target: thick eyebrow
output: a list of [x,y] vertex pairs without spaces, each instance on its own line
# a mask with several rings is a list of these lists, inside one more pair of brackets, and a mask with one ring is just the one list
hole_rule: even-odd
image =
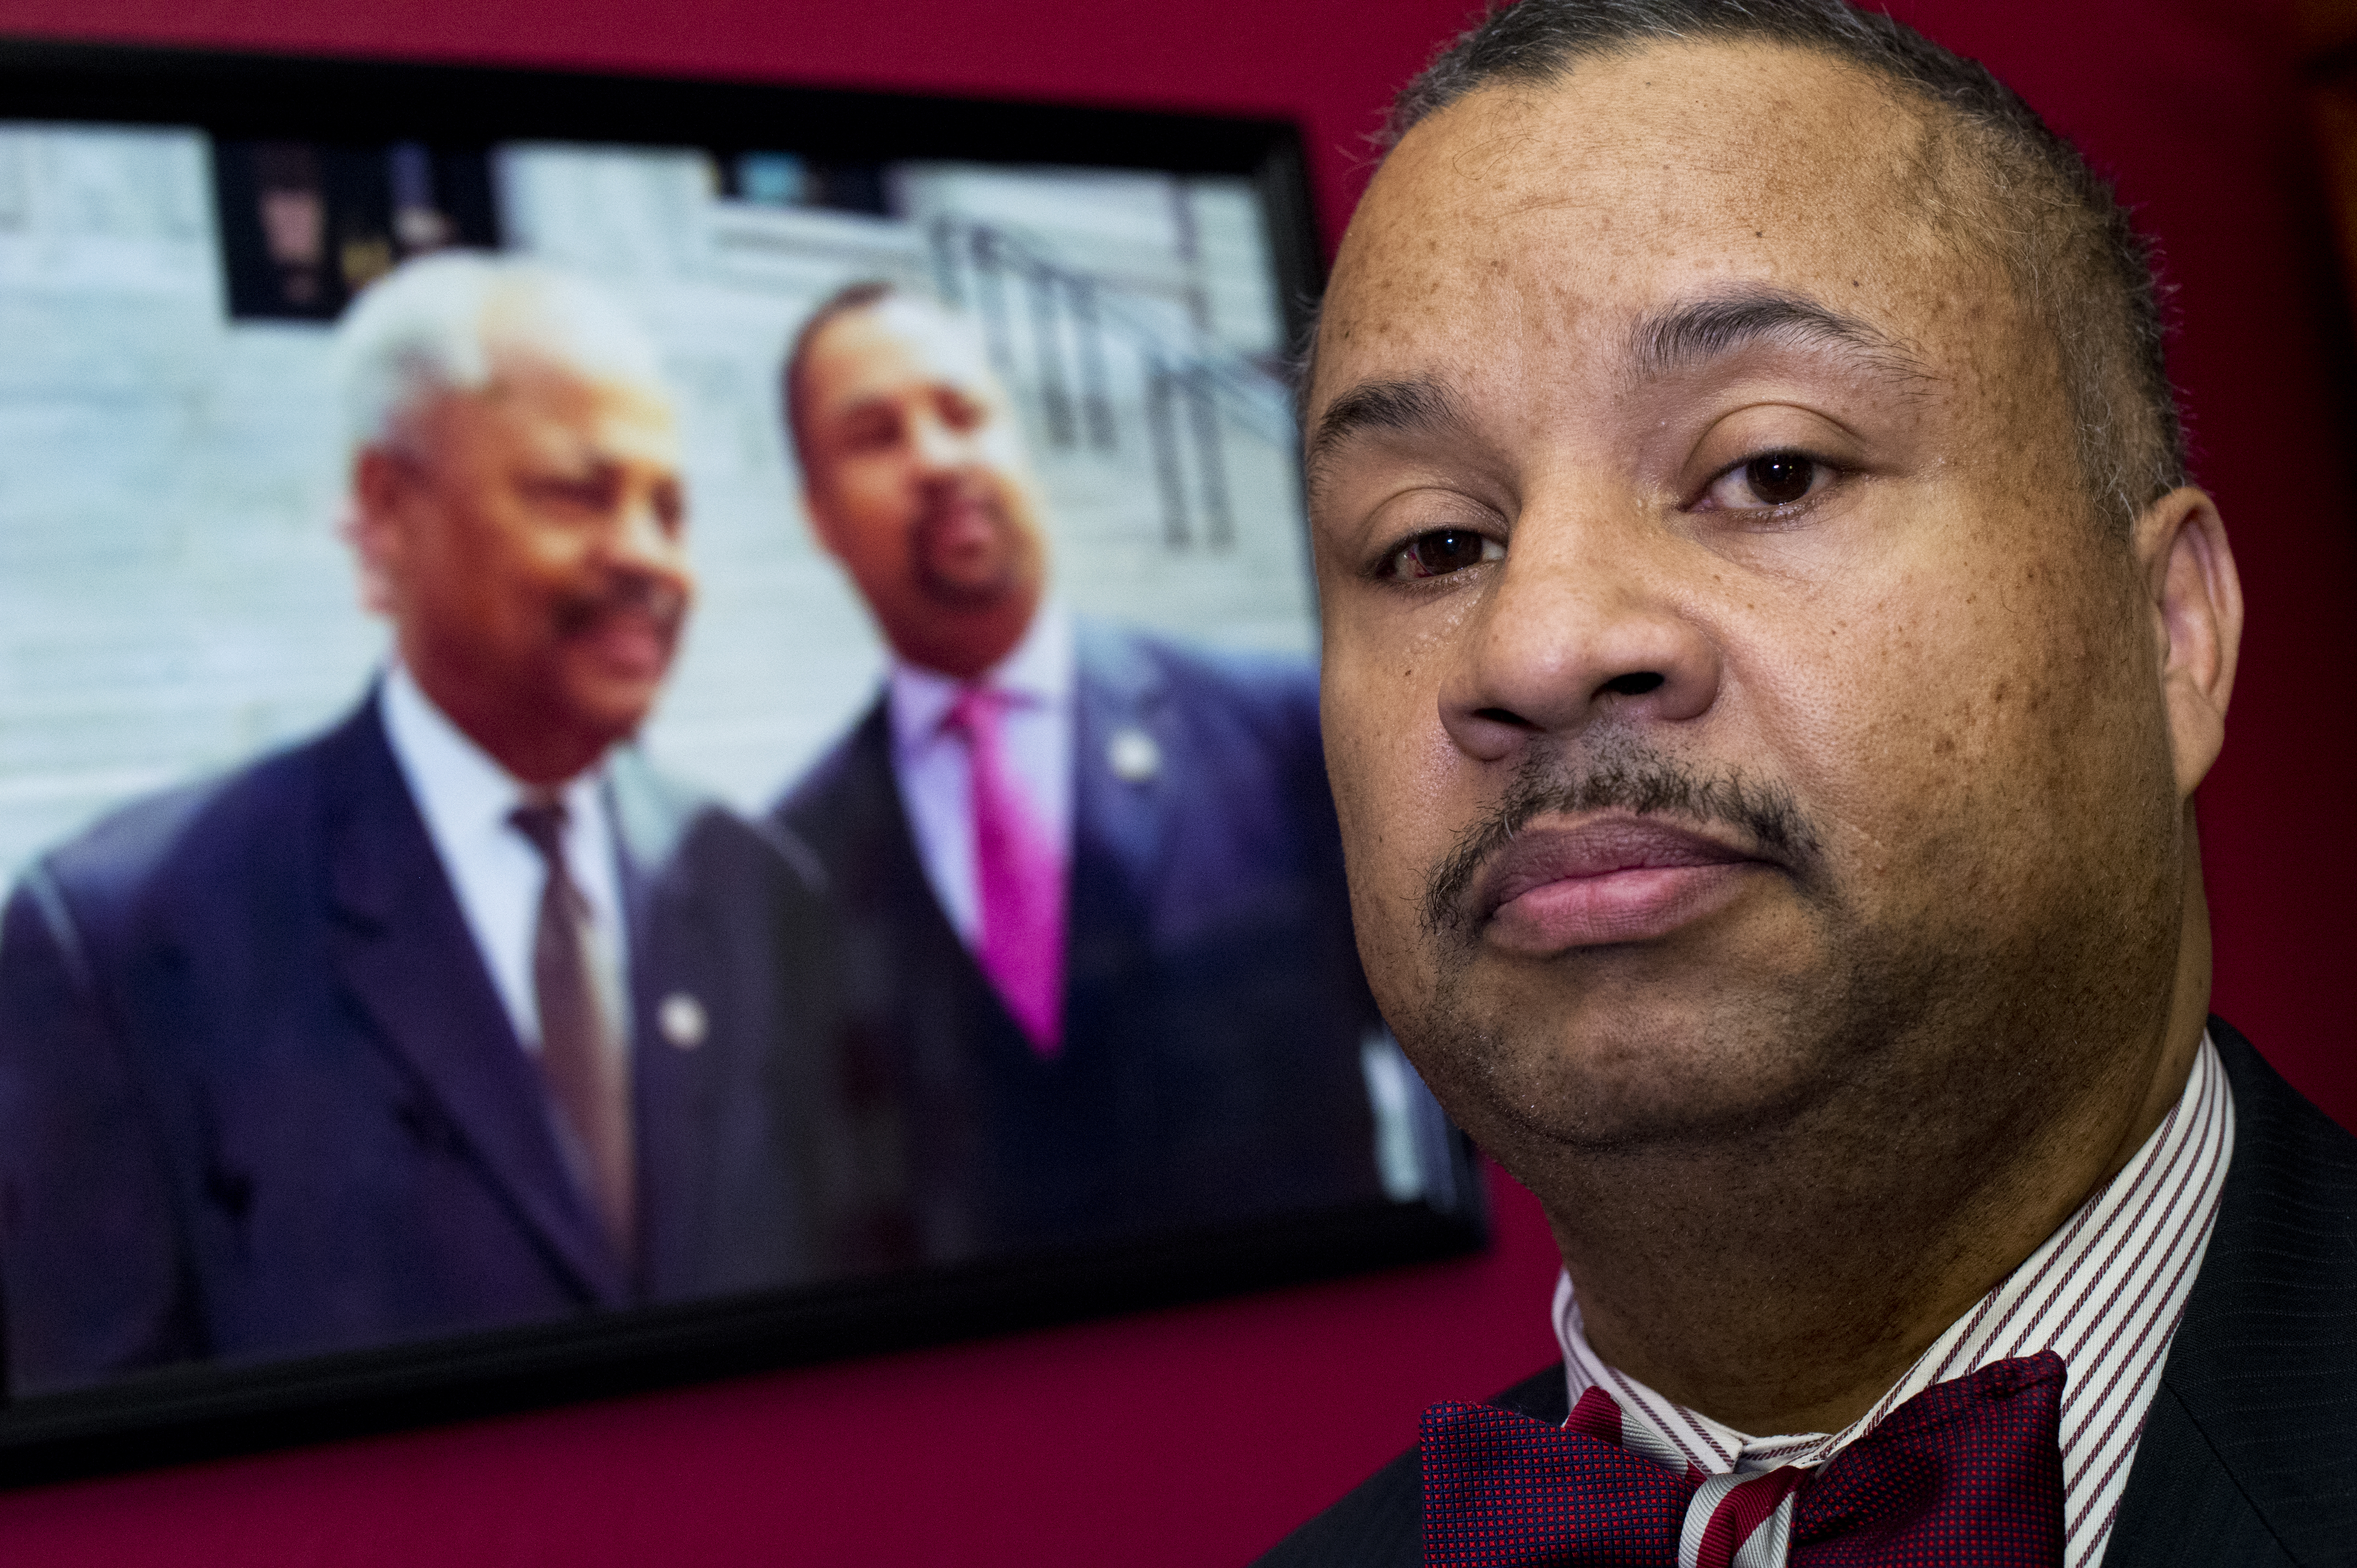
[[1929,375],[1918,358],[1900,342],[1871,324],[1842,314],[1805,296],[1771,289],[1749,289],[1680,304],[1639,321],[1631,336],[1631,358],[1641,379],[1667,375],[1762,342],[1829,349],[1862,360],[1867,368],[1889,379],[1911,381]]
[[[1681,303],[1639,321],[1631,337],[1630,359],[1641,380],[1667,375],[1765,341],[1836,350],[1885,379],[1905,382],[1928,379],[1930,373],[1914,353],[1881,329],[1799,295],[1770,289],[1748,289]],[[1427,376],[1361,382],[1335,398],[1318,419],[1305,445],[1305,466],[1312,491],[1337,449],[1371,431],[1419,435],[1462,433],[1470,427],[1457,397],[1441,381]]]
[[1428,376],[1359,383],[1335,398],[1318,418],[1306,446],[1305,463],[1310,486],[1315,489],[1322,468],[1337,448],[1364,434],[1379,430],[1410,435],[1464,430],[1467,423],[1456,398],[1443,384]]

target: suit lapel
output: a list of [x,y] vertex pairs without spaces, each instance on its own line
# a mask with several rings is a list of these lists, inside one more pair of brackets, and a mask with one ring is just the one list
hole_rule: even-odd
[[565,1169],[550,1127],[540,1077],[518,1044],[423,822],[397,769],[374,698],[333,738],[322,758],[329,805],[328,827],[330,894],[338,920],[330,941],[339,981],[374,1026],[375,1036],[431,1093],[525,1230],[582,1294],[612,1305],[627,1296],[622,1274]]
[[2222,1563],[2248,1568],[2298,1562],[2286,1552],[2166,1376],[2150,1407],[2104,1562],[2107,1568],[2188,1568]]
[[2357,1450],[2357,1143],[2292,1090],[2238,1033],[2214,1017],[2209,1026],[2232,1084],[2236,1119],[2235,1145],[2212,1237],[2175,1338],[2120,1507],[2105,1565],[2223,1562],[2319,1563],[2343,1561],[2357,1534],[2357,1492],[2349,1487],[2349,1456]]
[[1159,886],[1175,780],[1189,776],[1176,751],[1181,739],[1168,724],[1161,673],[1133,642],[1110,629],[1084,620],[1079,624],[1073,736],[1073,829],[1068,992],[1077,1007],[1097,987],[1142,972],[1154,889]]
[[[1078,624],[1073,714],[1073,804],[1067,993],[1077,1004],[1101,984],[1137,972],[1146,917],[1166,845],[1172,779],[1184,776],[1171,755],[1179,742],[1165,720],[1161,674],[1127,638],[1083,619]],[[888,693],[870,708],[849,739],[845,775],[833,793],[858,814],[858,825],[838,819],[811,831],[813,841],[856,843],[860,848],[828,869],[838,894],[892,921],[905,948],[955,971],[1005,1028],[992,1031],[1019,1044],[1019,1030],[940,908],[919,855],[892,766]],[[1152,743],[1155,767],[1120,778],[1111,761],[1118,738],[1135,759],[1140,737]]]
[[[948,1047],[952,1056],[962,1056],[987,1036],[991,1048],[1034,1061],[1013,1016],[941,907],[922,862],[894,769],[888,691],[868,712],[851,736],[845,774],[834,793],[845,806],[845,816],[809,835],[817,842],[833,836],[856,848],[827,871],[836,897],[859,912],[859,920],[887,933],[891,954],[872,978],[888,993],[888,1004],[897,1012],[922,994],[926,1010],[944,1009],[950,1017],[913,1030],[928,1058]],[[936,1075],[961,1070],[947,1060],[931,1059],[918,1064],[918,1071]],[[927,984],[904,990],[912,973],[924,975]]]
[[856,865],[836,879],[838,893],[882,913],[896,926],[899,937],[923,954],[961,955],[975,983],[988,985],[935,897],[917,847],[893,766],[888,692],[870,709],[854,735],[845,796],[861,813],[860,830],[848,836],[860,846]]
[[[709,1006],[716,1000],[683,983],[674,960],[672,927],[682,916],[663,882],[694,809],[655,775],[633,747],[617,751],[608,768],[607,799],[618,847],[618,876],[627,935],[632,1010],[630,1048],[640,1229],[639,1283],[651,1297],[667,1297],[694,1277],[710,1197],[702,1176],[710,1169],[696,1130],[712,1124],[706,1110],[720,1047],[689,1024],[709,1026]],[[694,1037],[665,1047],[665,1008],[669,1006],[673,1034],[687,1030]],[[713,945],[708,938],[688,941],[690,949]]]

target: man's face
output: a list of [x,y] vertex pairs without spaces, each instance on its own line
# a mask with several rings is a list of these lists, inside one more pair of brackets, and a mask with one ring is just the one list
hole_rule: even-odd
[[897,297],[834,317],[813,339],[802,367],[800,429],[796,432],[809,510],[826,547],[851,571],[888,636],[905,655],[955,673],[970,673],[1003,654],[1004,628],[1027,624],[1043,586],[1045,550],[1016,414],[974,338],[927,304]]
[[457,721],[511,768],[532,773],[522,757],[579,756],[581,764],[637,729],[653,703],[676,646],[694,587],[684,553],[684,506],[673,410],[659,389],[583,373],[554,349],[516,342],[494,347],[494,381],[486,391],[443,395],[417,413],[398,451],[376,450],[362,458],[360,487],[363,549],[384,581],[406,660]]
[[1581,65],[1560,85],[1484,89],[1411,132],[1382,168],[1345,241],[1327,303],[1310,403],[1312,524],[1325,626],[1324,717],[1363,955],[1379,1000],[1454,1112],[1498,1152],[1735,1135],[1798,1124],[1837,1097],[1871,1093],[1894,1131],[1961,1081],[2004,1097],[2069,1056],[2088,1016],[2149,1025],[2176,957],[2181,815],[2152,637],[2122,525],[2089,515],[2054,359],[1995,266],[1926,219],[1933,149],[1917,118],[1843,67],[1773,47],[1672,46]]

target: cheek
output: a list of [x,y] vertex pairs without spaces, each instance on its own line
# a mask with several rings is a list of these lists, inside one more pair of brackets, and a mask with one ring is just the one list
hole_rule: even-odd
[[1835,618],[1797,659],[1782,698],[1796,779],[1835,851],[1849,861],[1862,896],[1882,901],[1912,887],[1932,901],[2012,897],[2025,881],[2103,852],[2089,834],[2134,703],[2101,618],[2087,607],[2099,586],[2064,580],[2069,562],[2015,557],[1935,585],[1926,575]]
[[567,526],[526,513],[511,518],[492,537],[490,553],[501,564],[510,596],[520,603],[538,602],[573,588],[583,581],[592,552],[591,530]]
[[805,503],[812,528],[810,538],[830,560],[864,585],[876,576],[871,564],[879,548],[877,531],[845,489],[839,485],[824,493],[812,493]]
[[1426,653],[1393,639],[1344,632],[1328,638],[1321,705],[1329,765],[1350,864],[1354,899],[1369,934],[1410,923],[1426,878],[1464,825],[1460,814],[1453,814],[1449,789],[1458,758],[1439,721],[1436,682]]
[[849,521],[849,551],[857,561],[881,565],[903,560],[909,555],[912,508],[897,467],[879,466],[856,467],[843,475],[834,497],[834,510]]
[[450,508],[438,521],[432,554],[432,596],[446,606],[457,608],[477,623],[500,621],[539,575],[531,554],[530,542],[512,520],[502,517],[495,509],[477,504]]
[[459,590],[469,596],[477,622],[517,651],[529,648],[554,649],[569,643],[560,629],[559,603],[602,585],[591,564],[591,532],[544,518],[524,506],[479,511],[471,537],[472,553]]

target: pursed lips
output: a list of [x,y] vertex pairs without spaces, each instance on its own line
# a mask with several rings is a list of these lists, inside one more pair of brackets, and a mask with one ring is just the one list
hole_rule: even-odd
[[1720,906],[1749,870],[1770,868],[1777,863],[1748,848],[1738,848],[1660,818],[1617,813],[1566,824],[1527,827],[1501,852],[1476,885],[1474,907],[1487,939],[1512,950],[1538,955],[1574,948],[1644,940],[1659,937]]
[[560,623],[560,633],[566,641],[593,650],[595,657],[619,672],[641,678],[660,678],[669,666],[683,616],[683,604],[672,599],[651,605],[641,598],[603,603],[586,615],[568,618],[569,624]]

